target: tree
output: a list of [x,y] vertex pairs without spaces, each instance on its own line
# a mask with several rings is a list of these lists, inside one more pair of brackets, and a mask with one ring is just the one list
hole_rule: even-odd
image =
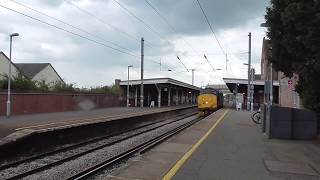
[[299,75],[299,80],[296,89],[303,101],[303,105],[307,108],[315,111],[319,113],[320,111],[320,80],[318,76],[320,75],[320,0],[271,0],[271,5],[267,8],[266,23],[268,30],[267,35],[271,42],[271,52],[270,59],[276,70],[280,70],[286,75],[290,77],[295,73]]

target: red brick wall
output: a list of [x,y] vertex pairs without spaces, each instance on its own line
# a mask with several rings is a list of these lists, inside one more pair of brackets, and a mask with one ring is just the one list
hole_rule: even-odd
[[[27,114],[36,113],[57,112],[78,110],[85,109],[91,109],[107,107],[111,107],[120,106],[124,105],[124,101],[119,95],[107,94],[76,94],[54,93],[12,93],[11,99],[12,109],[12,114]],[[4,92],[0,92],[0,115],[5,115],[6,110],[7,94]]]

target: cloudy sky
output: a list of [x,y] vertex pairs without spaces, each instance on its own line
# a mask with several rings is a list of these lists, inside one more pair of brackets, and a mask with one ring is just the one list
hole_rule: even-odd
[[[222,84],[222,77],[247,78],[247,67],[243,65],[248,60],[248,33],[252,31],[252,61],[257,73],[260,72],[260,63],[262,39],[265,34],[265,29],[259,26],[264,20],[265,9],[269,2],[268,0],[199,0],[223,49],[221,50],[208,25],[196,0],[59,0],[0,0],[0,50],[9,55],[9,34],[17,32],[21,35],[14,39],[13,62],[47,62],[51,63],[63,79],[69,83],[76,83],[78,87],[88,87],[114,84],[114,79],[127,80],[127,65],[133,65],[130,77],[137,80],[140,76],[140,40],[143,36],[145,40],[145,78],[170,77],[184,82],[191,83],[191,71],[187,72],[183,64],[189,69],[195,69],[195,85],[208,84]],[[203,56],[205,55],[215,69],[223,69],[214,72]],[[221,52],[227,52],[229,61],[226,68],[226,56]],[[160,70],[160,59],[162,65]],[[178,59],[179,55],[182,64]]]

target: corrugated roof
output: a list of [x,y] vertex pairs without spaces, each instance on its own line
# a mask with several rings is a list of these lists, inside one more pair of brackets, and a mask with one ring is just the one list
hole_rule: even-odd
[[31,79],[38,73],[42,70],[49,65],[51,64],[49,63],[15,63],[15,64],[23,74],[27,76],[27,77]]

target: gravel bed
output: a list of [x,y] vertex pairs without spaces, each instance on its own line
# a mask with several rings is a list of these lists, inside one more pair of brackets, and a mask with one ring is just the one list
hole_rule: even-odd
[[33,169],[39,168],[51,163],[70,157],[97,147],[115,142],[121,140],[125,138],[142,132],[165,124],[174,120],[170,119],[172,120],[163,121],[132,131],[131,131],[115,136],[95,142],[73,149],[69,149],[69,150],[58,153],[38,159],[32,162],[27,162],[14,167],[13,167],[0,171],[0,179],[7,179],[15,175],[23,173],[29,171]]
[[92,152],[80,157],[64,163],[57,166],[53,168],[26,177],[22,179],[32,180],[37,179],[47,179],[58,180],[65,179],[74,175],[80,172],[89,167],[91,167],[107,160],[121,153],[125,152],[129,149],[136,147],[159,136],[184,124],[191,121],[198,116],[193,116],[188,118],[187,118],[177,122],[172,123],[156,129],[152,131],[138,135],[115,144],[96,151]]

